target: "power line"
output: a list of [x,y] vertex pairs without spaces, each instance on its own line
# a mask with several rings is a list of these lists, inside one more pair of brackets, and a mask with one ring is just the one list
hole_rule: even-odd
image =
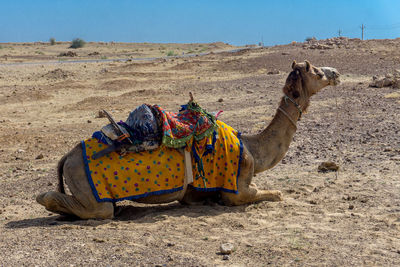
[[375,25],[369,26],[369,29],[376,30],[387,30],[400,28],[400,22],[396,23],[387,25]]

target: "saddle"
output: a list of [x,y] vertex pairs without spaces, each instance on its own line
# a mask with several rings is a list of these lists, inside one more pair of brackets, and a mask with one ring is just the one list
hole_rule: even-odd
[[110,145],[105,149],[97,152],[92,155],[92,159],[97,159],[111,152],[115,151],[122,155],[131,152],[138,152],[155,150],[162,144],[171,148],[183,148],[191,140],[198,141],[213,134],[217,128],[216,117],[203,109],[191,99],[188,104],[182,106],[181,110],[177,113],[171,112],[167,112],[157,105],[152,106],[145,104],[138,107],[131,112],[125,122],[121,121],[117,123],[107,111],[103,110],[110,123],[102,128],[101,130],[94,133],[92,137],[97,139],[101,142]]

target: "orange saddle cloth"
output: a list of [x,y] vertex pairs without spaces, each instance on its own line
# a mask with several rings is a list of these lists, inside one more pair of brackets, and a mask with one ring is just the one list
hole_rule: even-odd
[[[155,150],[136,153],[129,153],[123,156],[114,152],[95,160],[91,158],[93,154],[106,148],[108,146],[93,137],[82,142],[83,155],[87,177],[97,202],[131,200],[148,196],[175,192],[183,189],[185,176],[184,156],[178,150],[162,146]],[[203,169],[193,162],[193,174],[194,180],[192,184],[196,190],[207,191],[217,191],[221,190],[226,192],[237,193],[237,179],[240,174],[240,164],[243,147],[239,137],[240,133],[221,121],[217,121],[218,128],[214,135],[194,143],[188,142],[186,149],[195,150],[201,159]]]

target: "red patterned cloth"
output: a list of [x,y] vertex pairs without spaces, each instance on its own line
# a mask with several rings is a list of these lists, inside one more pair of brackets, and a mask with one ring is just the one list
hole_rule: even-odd
[[188,141],[193,138],[197,141],[209,136],[218,128],[215,117],[204,110],[195,102],[189,102],[188,105],[184,105],[178,113],[172,112],[167,112],[157,105],[154,105],[153,108],[157,109],[161,115],[163,134],[162,142],[165,146],[175,148],[184,147]]

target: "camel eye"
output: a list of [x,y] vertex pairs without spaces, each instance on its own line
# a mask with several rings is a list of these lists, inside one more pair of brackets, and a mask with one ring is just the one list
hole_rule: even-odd
[[316,68],[312,69],[314,70],[314,73],[319,77],[317,78],[321,78],[325,75],[323,73]]

